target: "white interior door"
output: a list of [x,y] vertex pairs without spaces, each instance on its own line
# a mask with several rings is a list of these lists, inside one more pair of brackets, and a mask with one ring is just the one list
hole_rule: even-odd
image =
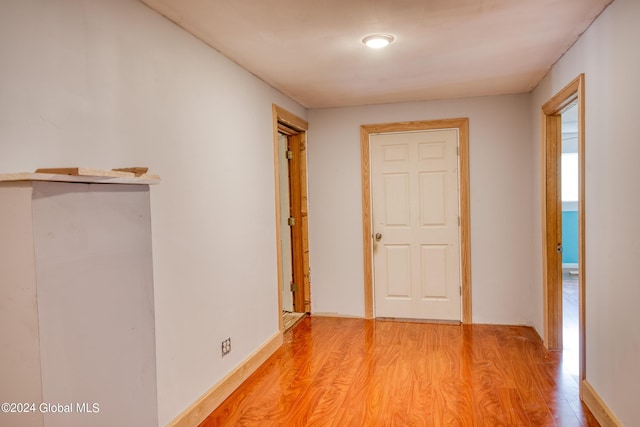
[[459,216],[458,133],[456,129],[371,135],[370,139],[374,248],[374,285],[376,317],[413,318],[447,320],[461,320]]
[[288,140],[287,135],[279,134],[278,144],[280,205],[280,241],[282,256],[282,282],[283,286],[281,290],[282,296],[282,309],[293,313],[293,295],[290,287],[293,279],[292,245],[291,238],[291,230],[288,221],[290,214],[289,162],[287,158]]

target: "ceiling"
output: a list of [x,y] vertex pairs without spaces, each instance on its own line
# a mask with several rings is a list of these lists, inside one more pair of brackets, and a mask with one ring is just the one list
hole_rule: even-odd
[[[612,0],[236,0],[140,0],[269,84],[308,108],[317,108],[518,93],[525,93],[534,88],[552,66],[572,45]],[[366,47],[360,42],[364,36],[379,32],[392,34],[397,40],[385,49],[374,50]]]

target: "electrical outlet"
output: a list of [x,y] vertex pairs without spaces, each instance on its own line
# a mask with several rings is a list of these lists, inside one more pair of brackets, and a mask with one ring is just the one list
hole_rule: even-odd
[[229,354],[231,350],[231,338],[226,338],[228,339],[223,340],[221,344],[221,349],[222,357],[223,357]]

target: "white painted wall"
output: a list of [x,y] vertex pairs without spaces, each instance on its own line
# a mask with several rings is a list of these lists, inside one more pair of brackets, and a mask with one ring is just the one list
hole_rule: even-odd
[[615,0],[590,27],[533,92],[531,118],[533,125],[531,156],[535,161],[533,238],[536,263],[532,301],[535,305],[535,328],[542,330],[541,216],[539,207],[541,187],[540,168],[540,106],[580,73],[585,73],[586,83],[586,297],[586,337],[586,378],[625,426],[640,425],[640,406],[636,403],[640,390],[640,312],[638,308],[640,289],[636,266],[640,255],[640,169],[638,165],[640,150],[637,136],[640,132],[640,82],[640,51],[637,44],[640,39],[640,3],[636,0]]
[[[0,379],[0,402],[42,402],[42,389],[41,352],[38,312],[37,285],[34,250],[32,211],[32,198],[33,192],[31,183],[12,183],[0,182],[0,269]],[[27,413],[0,413],[0,421],[1,425],[40,427],[44,425],[44,415],[38,411]]]
[[[135,0],[10,0],[0,3],[0,172],[28,171],[45,166],[109,167],[143,165],[162,175],[163,183],[151,188],[156,316],[159,421],[166,424],[278,330],[271,108],[272,101],[305,118],[305,110]],[[539,147],[540,105],[578,74],[587,73],[587,378],[626,425],[640,424],[640,408],[635,404],[640,376],[640,336],[636,303],[640,296],[633,268],[639,253],[640,218],[640,172],[635,163],[640,149],[634,136],[639,133],[640,59],[638,50],[640,5],[636,0],[616,0],[547,76],[533,94],[310,111],[309,156],[310,219],[313,311],[363,316],[359,133],[360,124],[458,117],[470,117],[472,272],[475,323],[527,323],[532,319],[540,332],[542,328]],[[220,360],[220,341],[232,336],[232,355]]]
[[530,142],[529,95],[519,95],[343,108],[309,110],[310,125],[308,150],[310,243],[312,274],[312,312],[364,316],[364,309],[359,126],[364,124],[465,117],[469,118],[470,133],[471,249],[473,305],[473,321],[478,323],[527,324],[532,317],[530,295],[532,265],[532,200],[531,187],[532,171]]
[[[111,427],[115,425],[156,426],[158,422],[152,252],[149,185],[90,184],[54,182],[34,182],[32,200],[33,253],[37,283],[37,310],[42,402],[70,402],[73,408],[72,413],[44,413],[43,427]],[[78,413],[75,403],[99,404],[98,413]],[[21,423],[14,426],[34,426],[30,423]]]
[[[278,330],[276,250],[271,103],[275,103],[305,118],[304,109],[135,0],[11,0],[0,2],[0,172],[31,171],[38,167],[75,166],[102,168],[141,165],[162,176],[162,184],[151,188],[155,295],[159,422],[165,425],[267,340]],[[232,353],[221,360],[220,345],[223,338],[232,337]]]

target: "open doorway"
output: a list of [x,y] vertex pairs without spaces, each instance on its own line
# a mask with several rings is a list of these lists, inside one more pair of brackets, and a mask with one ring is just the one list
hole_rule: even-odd
[[285,315],[285,330],[287,321],[286,314],[294,312],[294,293],[292,237],[291,228],[289,224],[289,219],[291,216],[291,183],[289,169],[289,144],[288,137],[284,133],[278,132],[278,150],[280,209],[280,232],[279,241],[281,253],[281,278],[282,282],[281,291],[282,310]]
[[279,321],[280,332],[294,326],[305,314],[310,312],[310,279],[307,206],[306,141],[307,122],[274,104],[273,109],[274,154],[274,166],[276,190],[276,224],[277,246],[278,296],[280,316]]
[[[548,350],[563,350],[565,344],[577,353],[577,368],[574,361],[573,374],[575,379],[576,371],[581,400],[586,376],[585,313],[585,188],[584,86],[584,75],[580,75],[542,106],[543,122],[542,161],[543,263],[544,324],[544,343]],[[572,355],[567,351],[566,366],[570,369]],[[568,235],[573,227],[576,232],[572,242]],[[568,312],[577,298],[577,311]],[[567,292],[563,292],[563,277],[567,278]],[[563,182],[566,188],[566,204],[563,204]],[[567,169],[566,177],[561,171]],[[570,293],[572,284],[574,292]],[[571,219],[576,218],[577,224]]]
[[578,218],[579,184],[578,131],[578,107],[576,101],[564,110],[561,114],[561,189],[562,211],[561,230],[562,240],[562,336],[563,367],[578,384],[579,382],[579,293],[578,289],[579,263],[579,223]]

